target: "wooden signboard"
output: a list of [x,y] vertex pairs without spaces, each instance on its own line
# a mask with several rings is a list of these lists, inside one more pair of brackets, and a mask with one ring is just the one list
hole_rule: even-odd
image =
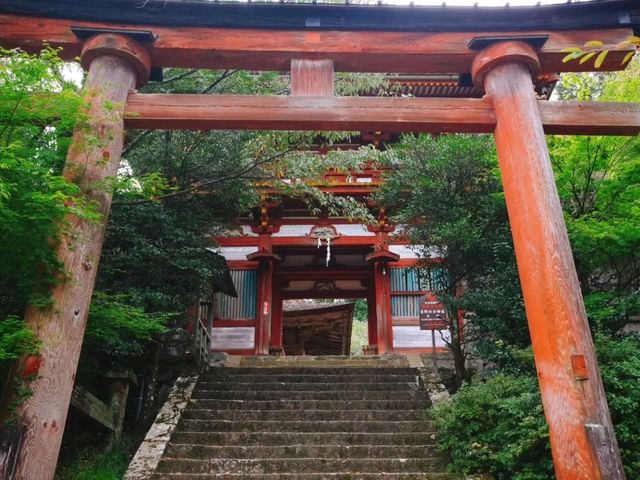
[[442,330],[447,328],[446,315],[444,306],[432,292],[420,297],[419,304],[419,322],[421,330]]

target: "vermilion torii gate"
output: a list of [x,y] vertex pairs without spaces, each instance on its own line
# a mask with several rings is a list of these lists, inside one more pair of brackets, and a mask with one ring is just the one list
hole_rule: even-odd
[[[34,392],[19,412],[26,429],[14,479],[45,480],[53,478],[112,197],[94,185],[117,172],[125,128],[369,130],[403,132],[494,132],[546,418],[549,424],[556,476],[562,480],[624,479],[624,475],[604,393],[544,137],[545,133],[634,135],[640,132],[640,105],[537,101],[533,86],[537,74],[590,69],[589,64],[562,63],[563,48],[598,39],[611,46],[627,39],[639,14],[635,1],[619,0],[549,7],[486,9],[417,8],[304,5],[236,5],[194,2],[75,1],[0,0],[0,46],[37,50],[45,43],[62,48],[65,59],[79,56],[88,73],[85,87],[92,117],[90,129],[76,130],[64,174],[98,204],[106,219],[99,226],[72,217],[73,232],[59,249],[70,277],[52,291],[56,307],[46,312],[30,308],[25,317],[42,341],[42,367],[32,386]],[[288,70],[294,61],[291,71],[295,97],[153,95],[137,94],[133,88],[146,84],[153,70],[162,67]],[[487,92],[483,99],[345,98],[331,96],[334,71],[471,74],[475,84]],[[612,52],[602,69],[616,70],[626,52]]]

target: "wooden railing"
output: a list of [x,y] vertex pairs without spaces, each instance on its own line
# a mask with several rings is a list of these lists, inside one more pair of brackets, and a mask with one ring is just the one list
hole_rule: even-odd
[[209,365],[209,359],[212,343],[211,333],[212,311],[212,304],[208,302],[200,302],[198,316],[196,323],[195,334],[195,343],[194,354],[195,360],[200,369],[203,370],[207,369]]

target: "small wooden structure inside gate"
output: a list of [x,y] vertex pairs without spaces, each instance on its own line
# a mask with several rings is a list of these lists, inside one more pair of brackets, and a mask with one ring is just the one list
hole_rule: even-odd
[[[640,9],[636,0],[610,0],[536,7],[473,8],[204,2],[167,0],[1,0],[0,5],[0,45],[34,51],[46,44],[62,48],[65,59],[79,56],[88,73],[85,88],[89,104],[90,129],[77,129],[68,155],[66,173],[107,215],[112,194],[93,188],[97,182],[116,173],[121,153],[124,128],[243,129],[290,129],[407,132],[475,132],[494,133],[546,418],[549,424],[556,476],[561,480],[620,479],[624,477],[545,142],[544,133],[636,135],[640,130],[640,107],[636,105],[538,101],[533,86],[542,75],[593,69],[593,63],[563,63],[564,49],[596,39],[615,46],[634,33],[640,23]],[[21,480],[48,480],[53,477],[106,225],[70,218],[71,234],[58,251],[70,276],[52,291],[56,309],[27,311],[26,318],[43,342],[41,368],[31,396],[18,412],[26,428],[14,477]],[[134,91],[163,67],[291,70],[292,96],[141,95]],[[342,98],[333,96],[333,71],[463,74],[487,94],[482,98]],[[271,298],[275,257],[268,230],[260,234],[259,250],[249,259],[258,263],[259,298]],[[390,254],[381,243],[371,254],[374,273],[384,280],[375,286],[386,299],[390,279],[383,271]],[[268,309],[258,309],[256,331],[260,351],[268,350],[271,329]],[[610,53],[602,70],[620,69],[625,50]],[[378,336],[388,336],[389,325],[378,322]],[[385,305],[376,306],[377,318],[385,318]]]

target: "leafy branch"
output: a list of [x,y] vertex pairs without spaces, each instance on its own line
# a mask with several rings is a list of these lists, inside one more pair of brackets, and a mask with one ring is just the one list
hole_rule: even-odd
[[636,49],[628,52],[621,62],[621,66],[627,64],[636,53],[640,47],[640,37],[636,36],[630,36],[624,41],[614,45],[612,48],[606,48],[602,41],[594,40],[588,41],[583,45],[588,49],[584,50],[580,47],[567,47],[561,50],[564,53],[569,53],[562,59],[563,63],[567,63],[571,61],[579,59],[579,63],[583,64],[595,57],[594,64],[595,68],[600,68],[604,62],[611,50],[621,50],[632,46]]

